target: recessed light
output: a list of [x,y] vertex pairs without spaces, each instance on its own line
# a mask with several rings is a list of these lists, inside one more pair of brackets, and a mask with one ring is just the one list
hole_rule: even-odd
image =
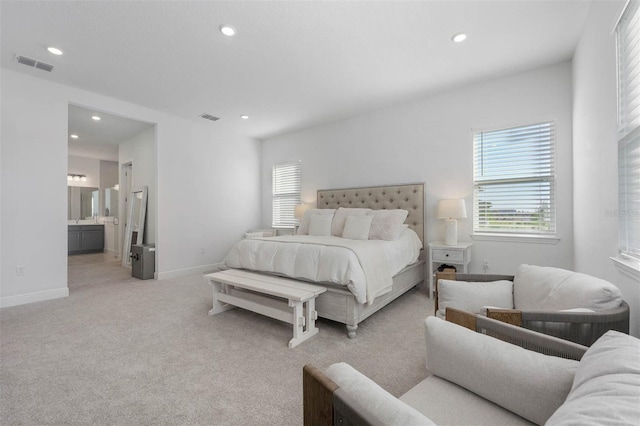
[[61,55],[64,53],[61,50],[55,47],[48,47],[47,50],[51,53],[55,55]]
[[219,28],[219,29],[223,35],[230,37],[235,35],[236,34],[236,30],[233,26],[227,25],[221,25]]
[[78,135],[74,134],[72,134],[69,136],[73,139],[78,139]]
[[95,115],[91,117],[94,121],[100,121],[101,119],[102,118],[96,115]]
[[249,116],[247,115],[241,115],[240,117],[245,120],[249,119]]
[[452,39],[453,42],[457,43],[464,42],[462,41],[466,40],[467,36],[465,33],[458,33],[453,36]]

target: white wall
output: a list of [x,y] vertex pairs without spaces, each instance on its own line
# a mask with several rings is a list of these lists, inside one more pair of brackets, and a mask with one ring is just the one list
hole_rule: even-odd
[[315,201],[317,189],[419,182],[426,182],[427,212],[427,242],[444,239],[443,221],[437,220],[435,210],[439,199],[466,197],[469,219],[458,221],[460,241],[469,240],[472,229],[472,129],[526,124],[539,119],[554,118],[556,122],[557,140],[558,234],[561,240],[556,244],[540,244],[515,242],[475,241],[472,251],[471,271],[482,272],[482,259],[488,259],[491,273],[513,273],[518,264],[525,263],[571,268],[573,264],[572,181],[571,64],[563,63],[432,96],[409,103],[353,117],[349,119],[269,139],[263,142],[262,169],[262,204],[263,226],[271,224],[271,166],[279,161],[301,158],[302,196],[305,202]]
[[617,254],[618,242],[618,219],[606,212],[618,210],[617,183],[617,130],[616,63],[615,38],[612,31],[624,5],[625,1],[597,2],[592,3],[587,21],[573,61],[574,200],[575,270],[606,279],[618,285],[631,308],[631,335],[640,336],[640,283],[635,279],[620,272],[609,258]]
[[[119,144],[119,167],[127,163],[132,163],[132,189],[148,186],[148,193],[145,228],[143,238],[144,243],[157,243],[156,238],[157,212],[157,189],[156,168],[157,158],[155,146],[156,140],[155,128],[151,128],[133,137],[131,140]],[[120,192],[120,200],[119,207],[121,212],[120,215],[123,224],[128,213],[124,211],[124,198],[127,194]],[[121,241],[126,241],[122,236]]]
[[[207,270],[213,264],[222,260],[228,250],[244,231],[260,224],[259,169],[260,146],[257,141],[239,135],[225,128],[224,118],[215,124],[196,118],[192,120],[169,115],[115,99],[2,69],[0,74],[1,136],[1,191],[2,195],[0,235],[1,266],[0,279],[0,307],[65,296],[68,292],[67,283],[67,137],[68,104],[72,103],[146,122],[157,123],[157,211],[156,240],[158,248],[157,272],[163,277]],[[31,188],[42,188],[42,181],[49,185],[34,198]],[[26,275],[16,276],[16,266],[25,266]],[[205,253],[200,255],[200,248],[205,248]]]

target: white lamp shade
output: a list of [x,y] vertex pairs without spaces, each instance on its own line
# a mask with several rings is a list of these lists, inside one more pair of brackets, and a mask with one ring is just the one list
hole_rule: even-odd
[[454,218],[454,219],[467,217],[465,199],[450,199],[448,200],[440,200],[438,206],[438,211],[437,213],[438,219],[445,219]]
[[294,207],[294,217],[298,219],[302,219],[304,215],[305,212],[310,208],[310,204],[299,204]]

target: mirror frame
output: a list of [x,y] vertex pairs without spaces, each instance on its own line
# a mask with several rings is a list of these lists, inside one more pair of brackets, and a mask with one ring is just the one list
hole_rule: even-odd
[[[123,266],[131,266],[131,249],[132,245],[138,245],[143,243],[148,190],[147,185],[140,188],[134,188],[130,193],[128,203],[128,208],[126,229],[123,250],[122,262]],[[139,193],[141,193],[141,203],[140,210],[138,213],[137,223],[141,224],[140,229],[132,229],[135,208],[134,201]]]

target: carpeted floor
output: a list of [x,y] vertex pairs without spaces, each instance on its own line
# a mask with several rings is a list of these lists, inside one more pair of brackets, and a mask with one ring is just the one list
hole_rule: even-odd
[[117,262],[105,255],[83,255],[69,257],[69,298],[0,309],[0,423],[4,425],[72,425],[76,424],[167,425],[302,425],[302,367],[309,362],[322,368],[339,361],[347,361],[397,397],[425,378],[423,323],[425,317],[433,312],[433,304],[423,288],[415,288],[361,324],[356,339],[348,339],[343,325],[322,319],[318,323],[320,333],[292,350],[286,346],[291,334],[291,325],[238,309],[212,317],[206,315],[211,306],[211,288],[200,275],[160,281],[135,279]]

